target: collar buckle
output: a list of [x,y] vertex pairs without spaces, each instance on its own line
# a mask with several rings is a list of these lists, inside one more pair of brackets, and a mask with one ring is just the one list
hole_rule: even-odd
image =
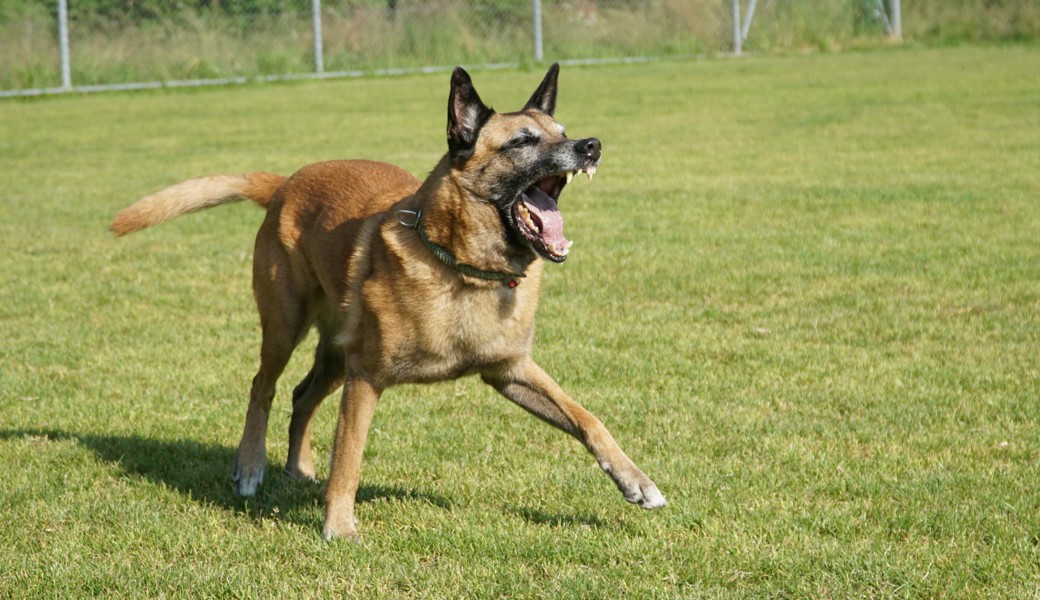
[[404,209],[399,209],[396,214],[399,224],[410,229],[417,229],[421,216],[421,210],[416,210],[416,211]]

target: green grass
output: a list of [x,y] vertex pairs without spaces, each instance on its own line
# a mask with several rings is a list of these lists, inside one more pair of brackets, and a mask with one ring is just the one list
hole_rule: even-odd
[[[313,339],[306,341],[279,386],[269,439],[270,474],[257,500],[233,496],[228,476],[260,340],[249,284],[252,239],[263,213],[245,204],[206,211],[118,241],[105,232],[110,216],[139,196],[189,176],[263,169],[283,172],[327,158],[366,157],[394,162],[421,176],[443,152],[445,75],[0,102],[0,515],[0,597],[237,597],[1024,598],[1040,596],[1040,95],[1037,47],[934,49],[897,48],[871,52],[564,69],[558,116],[573,135],[601,137],[605,160],[594,182],[575,181],[562,201],[574,250],[566,264],[547,268],[535,357],[578,399],[605,421],[624,448],[660,486],[671,504],[657,513],[629,507],[577,442],[536,421],[474,380],[388,391],[377,412],[362,472],[360,544],[321,542],[320,488],[283,477],[291,386],[305,374]],[[480,95],[501,109],[518,108],[538,82],[541,72],[475,72]],[[325,477],[336,400],[317,417],[314,438],[321,477]]]

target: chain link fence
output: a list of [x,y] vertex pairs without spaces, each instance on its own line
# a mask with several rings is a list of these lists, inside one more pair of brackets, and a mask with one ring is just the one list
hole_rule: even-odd
[[[0,96],[310,77],[327,77],[433,69],[456,65],[513,65],[547,61],[600,61],[809,48],[832,49],[900,36],[899,0],[242,0],[1,0],[0,17]],[[993,0],[920,0],[907,16],[926,20],[925,29],[915,20],[914,34],[941,37],[959,19],[979,23],[984,12],[999,37],[1034,36],[1040,29],[1040,3]]]

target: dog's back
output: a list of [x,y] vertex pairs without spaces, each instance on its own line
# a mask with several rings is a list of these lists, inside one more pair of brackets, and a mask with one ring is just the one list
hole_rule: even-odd
[[285,261],[285,266],[294,272],[299,291],[322,304],[325,311],[332,311],[347,297],[350,275],[351,258],[370,243],[369,234],[361,232],[367,218],[390,209],[393,205],[412,195],[421,182],[401,168],[385,163],[362,160],[340,160],[321,162],[303,167],[288,179],[277,191],[267,207],[268,214],[257,235],[254,265],[254,289],[259,293],[263,286],[257,286],[257,280],[266,276],[264,272]]
[[285,258],[301,255],[332,301],[343,294],[342,263],[327,264],[330,257],[344,259],[352,254],[361,222],[368,217],[387,210],[394,204],[414,193],[421,182],[401,168],[386,163],[363,160],[339,160],[316,163],[304,167],[288,178],[268,172],[201,177],[178,183],[142,198],[118,214],[110,226],[114,234],[122,236],[162,223],[184,214],[244,199],[251,200],[268,211],[257,238],[257,273],[272,266],[262,258],[276,254]]
[[322,235],[345,225],[387,210],[395,203],[415,192],[421,182],[401,168],[386,163],[363,160],[336,160],[316,163],[303,167],[288,179],[277,191],[268,206],[269,220],[277,221],[280,241],[289,249],[315,237],[329,237]]

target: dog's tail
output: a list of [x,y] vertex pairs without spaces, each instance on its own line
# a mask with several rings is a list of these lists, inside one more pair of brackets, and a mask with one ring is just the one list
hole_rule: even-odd
[[110,225],[111,231],[119,237],[169,220],[186,213],[244,199],[252,200],[261,206],[266,207],[271,198],[287,177],[265,172],[256,172],[242,175],[220,175],[197,178],[181,182],[144,197],[118,213]]

